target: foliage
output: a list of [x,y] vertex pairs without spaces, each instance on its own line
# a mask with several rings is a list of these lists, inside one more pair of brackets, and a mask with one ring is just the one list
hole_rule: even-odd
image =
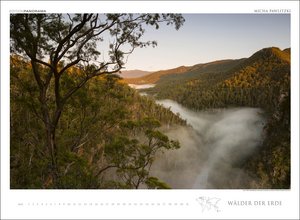
[[[61,188],[68,187],[69,180],[64,181],[64,176],[79,163],[80,168],[90,160],[82,160],[73,154],[85,154],[87,149],[81,150],[91,140],[102,136],[99,132],[107,132],[117,125],[118,121],[125,117],[126,113],[125,108],[119,108],[122,104],[121,96],[118,89],[111,89],[115,77],[107,77],[103,86],[92,86],[87,83],[102,76],[110,75],[121,70],[128,55],[132,53],[137,47],[156,46],[156,41],[142,41],[142,37],[145,31],[144,26],[148,25],[158,29],[160,24],[174,25],[177,30],[183,24],[184,18],[178,14],[44,14],[10,14],[10,29],[12,58],[11,71],[15,73],[15,78],[12,82],[12,89],[16,89],[16,94],[13,94],[12,103],[19,101],[25,103],[30,108],[21,107],[28,116],[30,121],[38,119],[37,123],[28,128],[34,142],[30,142],[30,155],[29,166],[31,166],[35,150],[42,154],[45,162],[41,168],[44,172],[31,175],[38,175],[39,185],[43,184],[47,187]],[[75,176],[90,179],[91,169],[78,169]],[[97,96],[93,91],[105,94],[97,104],[88,99]],[[97,47],[106,43],[108,48],[106,56],[102,56]],[[23,147],[19,140],[13,148],[18,145],[17,155],[22,156]],[[14,63],[14,56],[23,58],[21,67]],[[20,118],[20,111],[16,107],[13,111],[12,117]],[[101,100],[104,105],[108,104],[109,112],[101,111]],[[22,165],[21,160],[13,155],[17,167]],[[92,181],[78,187],[89,187],[95,185]],[[31,185],[30,180],[27,180],[21,184],[22,187]],[[81,111],[77,112],[75,106],[81,107]],[[20,131],[17,136],[28,132]],[[13,186],[19,186],[19,180],[15,185],[13,180]],[[15,129],[16,123],[14,122],[11,129]],[[100,92],[97,88],[103,88]]]
[[290,165],[291,167],[290,160],[290,92],[285,92],[279,97],[278,104],[272,116],[270,117],[268,122],[265,127],[265,138],[260,151],[248,159],[244,166],[250,175],[254,175],[258,180],[250,183],[248,187],[255,188],[265,188],[286,189],[290,189],[290,171],[291,173]]
[[[57,143],[59,147],[57,158],[59,174],[59,181],[54,182],[51,175],[51,158],[47,153],[45,146],[45,132],[43,128],[43,119],[35,112],[39,105],[37,89],[34,82],[33,75],[29,74],[31,70],[29,63],[16,56],[11,56],[11,63],[11,188],[18,188],[129,188],[134,188],[131,182],[123,181],[120,177],[117,182],[113,177],[117,173],[114,169],[117,163],[120,168],[122,164],[129,166],[130,159],[134,158],[134,147],[141,147],[144,151],[151,149],[144,142],[150,139],[155,140],[156,145],[151,144],[150,147],[155,147],[147,160],[153,161],[157,150],[168,150],[177,144],[158,131],[160,124],[186,124],[183,120],[171,112],[155,104],[153,100],[146,97],[141,97],[137,92],[126,85],[118,82],[118,78],[110,75],[92,79],[69,99],[65,106],[56,130]],[[133,171],[129,169],[118,170],[118,176],[130,174],[134,179],[138,176],[143,176],[143,181],[147,180],[150,167],[146,166]],[[79,69],[74,69],[64,76],[65,88],[75,78],[74,73],[82,74]],[[136,164],[146,161],[144,154],[140,154]],[[117,160],[124,152],[128,152],[123,155],[124,161]],[[107,166],[106,172],[102,171]],[[53,97],[49,95],[49,99]]]
[[126,136],[121,135],[113,138],[110,144],[105,147],[105,156],[109,165],[98,172],[99,174],[106,170],[107,167],[116,168],[116,171],[119,178],[125,182],[127,187],[137,189],[141,184],[145,184],[149,179],[149,171],[154,160],[155,160],[155,156],[158,151],[174,149],[178,149],[180,144],[176,141],[173,141],[156,129],[161,125],[157,121],[150,118],[147,118],[140,121],[133,122],[128,120],[129,127],[125,123],[123,126],[131,129],[133,124],[139,131],[138,133],[128,131],[134,139],[130,139]]
[[149,177],[146,181],[145,183],[147,184],[148,188],[153,189],[170,189],[170,188],[167,184],[160,181],[155,177]]

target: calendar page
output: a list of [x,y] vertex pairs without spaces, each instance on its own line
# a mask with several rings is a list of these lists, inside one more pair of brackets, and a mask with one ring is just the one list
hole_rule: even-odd
[[299,2],[294,1],[72,1],[1,1],[1,219],[250,219],[299,219]]

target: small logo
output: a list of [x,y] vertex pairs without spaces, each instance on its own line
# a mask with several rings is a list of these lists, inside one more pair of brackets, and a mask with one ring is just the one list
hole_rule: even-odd
[[218,204],[219,203],[221,199],[220,198],[212,197],[206,197],[200,196],[202,197],[199,197],[195,200],[198,202],[202,209],[202,212],[207,211],[214,210],[212,211],[220,212],[220,210]]

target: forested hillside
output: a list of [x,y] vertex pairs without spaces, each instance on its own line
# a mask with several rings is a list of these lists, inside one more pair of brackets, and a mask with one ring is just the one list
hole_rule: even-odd
[[290,67],[289,54],[285,51],[281,51],[277,48],[267,48],[256,53],[249,58],[230,62],[231,65],[227,65],[228,68],[218,68],[207,71],[197,70],[193,73],[193,79],[189,79],[191,73],[185,74],[179,77],[174,76],[174,80],[162,78],[157,84],[155,88],[148,91],[156,94],[159,99],[169,98],[175,100],[184,105],[190,108],[198,110],[203,109],[224,107],[233,106],[239,106],[262,107],[271,111],[275,108],[278,97],[282,89],[285,90],[289,88],[290,78]]
[[245,166],[251,175],[258,179],[249,188],[290,188],[290,178],[290,49],[281,50],[278,48],[273,47],[263,49],[257,52],[250,57],[246,59],[227,61],[227,68],[211,68],[208,72],[197,68],[195,71],[180,75],[173,75],[173,78],[169,77],[162,77],[154,88],[147,89],[147,93],[155,95],[159,99],[172,99],[191,109],[198,110],[204,110],[214,108],[243,107],[255,107],[262,108],[265,112],[268,121],[265,127],[265,133],[264,142],[257,152],[247,161],[243,165],[239,164],[238,166]]
[[125,82],[129,84],[153,84],[157,82],[162,76],[169,75],[184,73],[185,73],[191,68],[189,67],[181,66],[176,68],[168,70],[163,70],[151,73],[151,74],[142,77],[132,78],[128,78],[124,79]]
[[[95,78],[80,90],[67,102],[57,128],[57,140],[60,147],[57,153],[57,161],[59,172],[58,182],[54,182],[51,175],[51,158],[47,153],[44,136],[43,123],[39,106],[39,94],[34,83],[34,77],[31,73],[31,64],[15,55],[11,57],[11,121],[11,149],[10,153],[11,167],[11,188],[137,188],[141,186],[153,188],[168,188],[167,184],[160,182],[157,178],[149,176],[149,170],[157,152],[172,149],[179,148],[178,142],[171,140],[159,130],[160,124],[175,125],[186,125],[184,121],[167,109],[155,104],[154,100],[141,96],[137,92],[126,85],[118,82],[118,77],[111,75]],[[74,68],[64,76],[64,83],[61,88],[64,92],[77,81],[83,73],[79,68]],[[46,98],[53,99],[53,94],[49,93]]]

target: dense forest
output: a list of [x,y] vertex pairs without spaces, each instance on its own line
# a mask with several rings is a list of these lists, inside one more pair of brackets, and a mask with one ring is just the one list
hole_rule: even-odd
[[214,108],[233,106],[243,106],[260,107],[271,110],[275,108],[279,95],[289,87],[290,79],[289,62],[289,50],[281,51],[277,48],[267,48],[256,53],[248,59],[226,61],[210,63],[205,66],[200,68],[196,66],[193,70],[189,71],[184,74],[177,75],[175,74],[169,77],[161,77],[154,89],[149,89],[148,92],[155,93],[158,99],[170,98],[188,107],[196,110]]
[[[125,84],[120,83],[117,76],[112,75],[95,78],[72,97],[67,104],[57,129],[57,138],[60,148],[58,154],[59,169],[61,173],[58,185],[54,185],[49,174],[49,164],[51,159],[44,151],[44,138],[43,123],[38,108],[38,94],[35,87],[33,76],[30,72],[31,68],[29,63],[16,56],[11,56],[11,184],[12,188],[138,188],[140,184],[150,187],[168,187],[153,177],[148,176],[150,167],[156,152],[165,149],[175,149],[179,147],[178,143],[170,139],[158,130],[161,124],[171,125],[186,125],[184,121],[167,109],[155,104],[154,100],[139,95],[136,91]],[[65,87],[71,86],[76,75],[84,74],[78,69],[74,69],[64,76]],[[111,180],[112,173],[118,175]],[[54,98],[49,95],[49,99]]]
[[145,90],[159,99],[171,99],[191,109],[198,110],[208,110],[214,108],[243,107],[258,107],[263,109],[268,120],[264,130],[264,141],[262,145],[252,157],[237,166],[245,168],[256,180],[249,184],[250,188],[290,188],[290,49],[286,49],[282,51],[278,48],[273,47],[260,50],[247,59],[233,60],[229,60],[197,65],[191,68],[184,74],[175,74],[161,77],[154,88]]

